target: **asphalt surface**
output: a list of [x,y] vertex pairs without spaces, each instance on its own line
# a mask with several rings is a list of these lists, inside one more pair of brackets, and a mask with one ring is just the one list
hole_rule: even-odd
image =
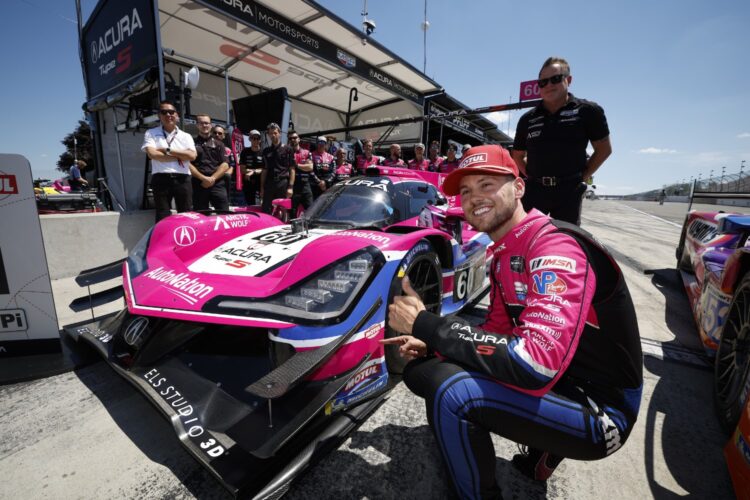
[[[564,461],[547,484],[537,484],[519,475],[508,462],[516,451],[516,445],[496,436],[496,470],[505,498],[671,498],[684,496],[719,499],[734,497],[721,450],[726,441],[712,409],[712,370],[703,354],[675,266],[674,252],[687,206],[679,203],[585,201],[582,224],[610,249],[623,269],[636,305],[645,355],[644,369],[645,389],[638,422],[626,445],[611,457],[597,462]],[[100,361],[77,370],[34,381],[0,386],[0,467],[4,477],[0,484],[0,498],[26,499],[127,498],[230,498],[217,481],[184,451],[168,422],[134,389]],[[301,476],[285,498],[359,498],[442,499],[453,498],[437,448],[426,421],[423,402],[399,383],[385,403],[336,450]],[[61,323],[85,318],[86,313],[72,314],[64,305],[78,293],[68,279],[53,283]],[[481,314],[481,307],[468,313],[473,319]]]

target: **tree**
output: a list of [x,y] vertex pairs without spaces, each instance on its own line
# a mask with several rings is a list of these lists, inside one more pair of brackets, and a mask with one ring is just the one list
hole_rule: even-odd
[[65,136],[61,142],[67,150],[61,154],[57,162],[57,169],[63,172],[68,172],[73,163],[76,153],[78,159],[86,162],[88,171],[93,170],[95,159],[90,127],[88,123],[83,120],[79,120],[77,127],[73,132]]

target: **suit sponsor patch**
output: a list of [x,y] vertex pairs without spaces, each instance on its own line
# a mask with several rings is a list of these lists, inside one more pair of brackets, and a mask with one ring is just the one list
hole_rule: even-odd
[[529,267],[530,272],[540,271],[546,269],[557,269],[566,271],[575,272],[576,268],[576,261],[568,257],[560,256],[551,255],[547,256],[543,256],[530,260]]
[[533,288],[536,293],[543,295],[558,295],[567,291],[567,283],[553,271],[543,271],[532,276],[533,280]]

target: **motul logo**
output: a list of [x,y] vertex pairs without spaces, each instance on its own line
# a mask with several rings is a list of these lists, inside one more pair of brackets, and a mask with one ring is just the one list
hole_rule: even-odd
[[18,189],[15,175],[0,175],[0,194],[18,194]]

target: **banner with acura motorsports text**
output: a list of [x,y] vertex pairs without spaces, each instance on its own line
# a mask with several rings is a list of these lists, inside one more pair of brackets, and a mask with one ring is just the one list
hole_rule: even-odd
[[122,1],[108,0],[100,3],[83,28],[83,51],[88,100],[93,99],[142,74],[158,64],[154,11],[152,0],[136,0]]
[[320,59],[345,70],[411,101],[419,104],[423,104],[423,96],[418,92],[404,83],[376,67],[358,58],[303,27],[267,8],[250,0],[235,1],[217,0],[200,0],[200,2],[229,15],[256,29],[309,53]]

